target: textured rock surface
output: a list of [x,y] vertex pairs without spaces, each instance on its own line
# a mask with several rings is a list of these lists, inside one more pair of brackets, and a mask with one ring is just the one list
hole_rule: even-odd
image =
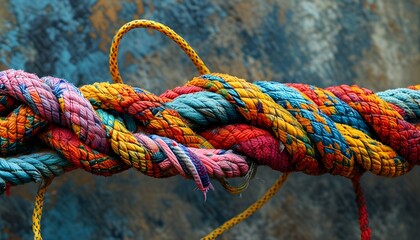
[[[398,1],[387,0],[345,1],[239,0],[231,1],[167,0],[159,1],[143,0],[119,1],[97,0],[82,1],[20,0],[2,0],[0,10],[0,69],[19,68],[42,76],[49,75],[65,78],[79,85],[101,81],[111,81],[108,72],[108,49],[114,32],[125,22],[137,18],[148,18],[166,23],[185,38],[197,51],[212,71],[224,72],[239,76],[250,81],[259,80],[308,83],[323,86],[354,83],[377,90],[419,84],[420,67],[420,0]],[[134,171],[129,171],[110,178],[95,177],[81,171],[73,172],[55,180],[49,189],[43,219],[44,239],[197,239],[256,200],[279,174],[268,169],[261,169],[247,191],[240,196],[228,195],[219,184],[215,183],[216,191],[210,192],[205,203],[201,193],[194,190],[194,183],[178,177],[162,180],[148,178]],[[358,239],[359,235],[356,207],[350,181],[342,178],[329,176],[313,177],[294,173],[279,194],[259,212],[224,235],[220,239]],[[197,74],[195,68],[176,45],[156,32],[135,29],[123,39],[119,59],[123,79],[126,83],[144,88],[157,94],[182,84]],[[366,174],[362,183],[365,189],[374,239],[416,239],[420,233],[420,169],[415,170],[399,179],[386,179]],[[0,213],[0,239],[31,239],[31,213],[37,185],[30,185],[13,188],[11,197],[1,196]]]

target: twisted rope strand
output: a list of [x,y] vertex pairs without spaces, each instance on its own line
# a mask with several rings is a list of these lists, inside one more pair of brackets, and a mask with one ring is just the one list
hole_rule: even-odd
[[26,147],[31,138],[35,136],[45,126],[47,122],[34,113],[29,107],[24,105],[20,105],[15,108],[8,116],[4,118],[0,118],[0,132],[2,133],[0,136],[0,155],[5,156],[22,152]]
[[302,125],[304,129],[313,142],[322,158],[324,163],[324,167],[329,170],[331,174],[346,176],[351,176],[355,174],[356,170],[353,158],[353,151],[349,151],[350,147],[342,134],[338,130],[336,125],[333,121],[320,111],[316,107],[315,103],[303,97],[298,91],[283,85],[283,84],[271,82],[257,82],[256,84],[263,92],[267,94],[275,101],[290,112]]
[[383,100],[373,93],[372,91],[354,86],[352,87],[344,85],[340,86],[327,88],[354,109],[359,112],[367,123],[375,130],[382,142],[386,143],[409,161],[416,165],[420,158],[420,131],[415,126],[404,120],[400,114]]
[[403,116],[406,121],[411,121],[418,122],[420,118],[420,106],[419,102],[420,96],[420,92],[410,89],[398,88],[400,89],[391,89],[381,92],[376,93],[376,95],[387,102],[399,107],[403,110]]
[[285,85],[295,88],[315,103],[316,103],[321,112],[325,113],[328,116],[335,122],[347,125],[359,130],[370,136],[371,129],[369,127],[364,121],[359,113],[344,102],[338,98],[331,92],[325,89],[322,89],[317,87],[304,84],[289,83]]
[[289,112],[279,105],[267,95],[261,92],[256,86],[241,79],[227,75],[221,74],[208,74],[195,78],[186,84],[189,86],[198,86],[213,92],[219,93],[235,106],[238,112],[250,123],[263,128],[271,128],[276,137],[285,144],[286,149],[292,157],[293,163],[299,171],[303,170],[307,173],[312,174],[319,174],[324,172],[316,160],[313,145],[308,137],[305,133],[301,125]]
[[80,89],[83,94],[91,103],[96,109],[111,110],[132,116],[137,121],[139,126],[143,130],[156,134],[170,138],[175,139],[176,141],[191,147],[199,147],[212,148],[212,146],[204,139],[193,131],[180,116],[178,112],[165,108],[164,103],[168,101],[149,92],[138,88],[133,88],[129,86],[122,84],[96,83],[97,84],[84,86]]
[[0,158],[0,193],[4,192],[7,184],[14,186],[17,185],[33,182],[42,183],[45,179],[49,179],[63,174],[68,171],[74,168],[67,160],[60,158],[56,152],[50,151],[43,151],[43,152],[6,158]]

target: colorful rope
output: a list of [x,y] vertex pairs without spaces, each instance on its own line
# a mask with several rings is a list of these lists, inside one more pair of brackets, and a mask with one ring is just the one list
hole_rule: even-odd
[[[173,31],[162,24],[145,20],[137,20],[123,26],[117,34],[111,47],[110,67],[115,83],[97,83],[77,88],[65,80],[51,77],[39,78],[35,75],[18,70],[0,71],[0,111],[5,117],[0,120],[1,157],[0,162],[0,190],[4,192],[13,186],[30,182],[48,183],[49,179],[69,171],[80,168],[97,175],[110,176],[132,167],[148,176],[162,178],[179,175],[193,180],[204,195],[212,188],[211,179],[217,179],[230,193],[239,193],[245,190],[259,165],[264,165],[285,173],[262,198],[242,213],[208,235],[205,239],[213,239],[263,206],[281,186],[291,172],[301,171],[313,175],[328,173],[347,177],[352,181],[359,210],[359,219],[362,239],[371,239],[367,209],[359,179],[366,170],[380,176],[395,177],[403,175],[419,164],[420,154],[420,85],[386,91],[376,94],[366,89],[345,85],[324,89],[302,84],[283,84],[272,82],[259,82],[253,83],[225,74],[211,73],[191,47]],[[178,43],[189,56],[203,75],[194,78],[184,86],[169,90],[159,97],[148,91],[123,84],[119,74],[117,60],[118,44],[125,33],[136,27],[148,27],[162,32]],[[41,239],[40,224],[43,200],[47,184],[43,184],[37,195],[33,219],[33,228],[36,239]],[[226,179],[243,176],[243,183],[233,187]],[[47,146],[55,151],[45,150],[41,146]],[[44,145],[36,144],[39,139]]]

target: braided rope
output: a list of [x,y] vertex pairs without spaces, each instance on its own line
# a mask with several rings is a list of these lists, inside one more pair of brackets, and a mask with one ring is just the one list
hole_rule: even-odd
[[[123,26],[117,34],[111,47],[110,60],[110,70],[116,84],[98,83],[77,88],[65,80],[51,77],[39,78],[35,75],[18,70],[0,71],[0,112],[8,117],[0,119],[1,156],[0,161],[0,190],[5,191],[12,186],[33,181],[43,183],[66,172],[80,168],[97,175],[110,176],[132,167],[148,176],[162,178],[177,175],[193,179],[206,198],[207,190],[212,189],[211,178],[218,179],[230,193],[238,193],[245,190],[259,165],[265,165],[284,173],[260,200],[204,238],[213,239],[243,220],[263,206],[281,186],[291,172],[300,171],[313,175],[328,173],[347,177],[352,181],[359,210],[359,219],[362,239],[371,239],[367,209],[359,179],[366,170],[380,176],[395,177],[403,175],[419,164],[420,154],[420,85],[402,89],[394,89],[375,94],[367,89],[345,85],[323,89],[303,84],[283,84],[272,82],[259,82],[253,83],[225,74],[210,72],[192,48],[172,30],[162,24],[145,20],[137,20]],[[184,86],[175,88],[157,96],[145,90],[123,84],[119,74],[117,60],[118,46],[123,35],[135,27],[148,27],[164,33],[182,47],[203,75],[194,78]],[[33,231],[36,239],[41,239],[41,221],[43,200],[47,184],[43,184],[37,193],[33,219]],[[226,178],[243,177],[243,183],[232,187]],[[33,144],[37,139],[54,151],[46,151],[37,144]]]

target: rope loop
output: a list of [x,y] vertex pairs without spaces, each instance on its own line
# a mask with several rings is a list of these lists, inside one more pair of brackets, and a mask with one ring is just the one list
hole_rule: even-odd
[[111,75],[113,79],[114,83],[123,83],[122,79],[120,75],[118,64],[118,51],[120,42],[123,36],[128,32],[133,29],[138,28],[144,28],[153,29],[162,33],[168,37],[176,43],[187,55],[196,67],[201,75],[204,74],[210,73],[210,70],[206,66],[203,61],[198,55],[194,49],[179,35],[169,27],[161,23],[150,20],[140,19],[142,20],[134,20],[123,25],[117,32],[114,37],[110,48],[109,61],[109,67]]

